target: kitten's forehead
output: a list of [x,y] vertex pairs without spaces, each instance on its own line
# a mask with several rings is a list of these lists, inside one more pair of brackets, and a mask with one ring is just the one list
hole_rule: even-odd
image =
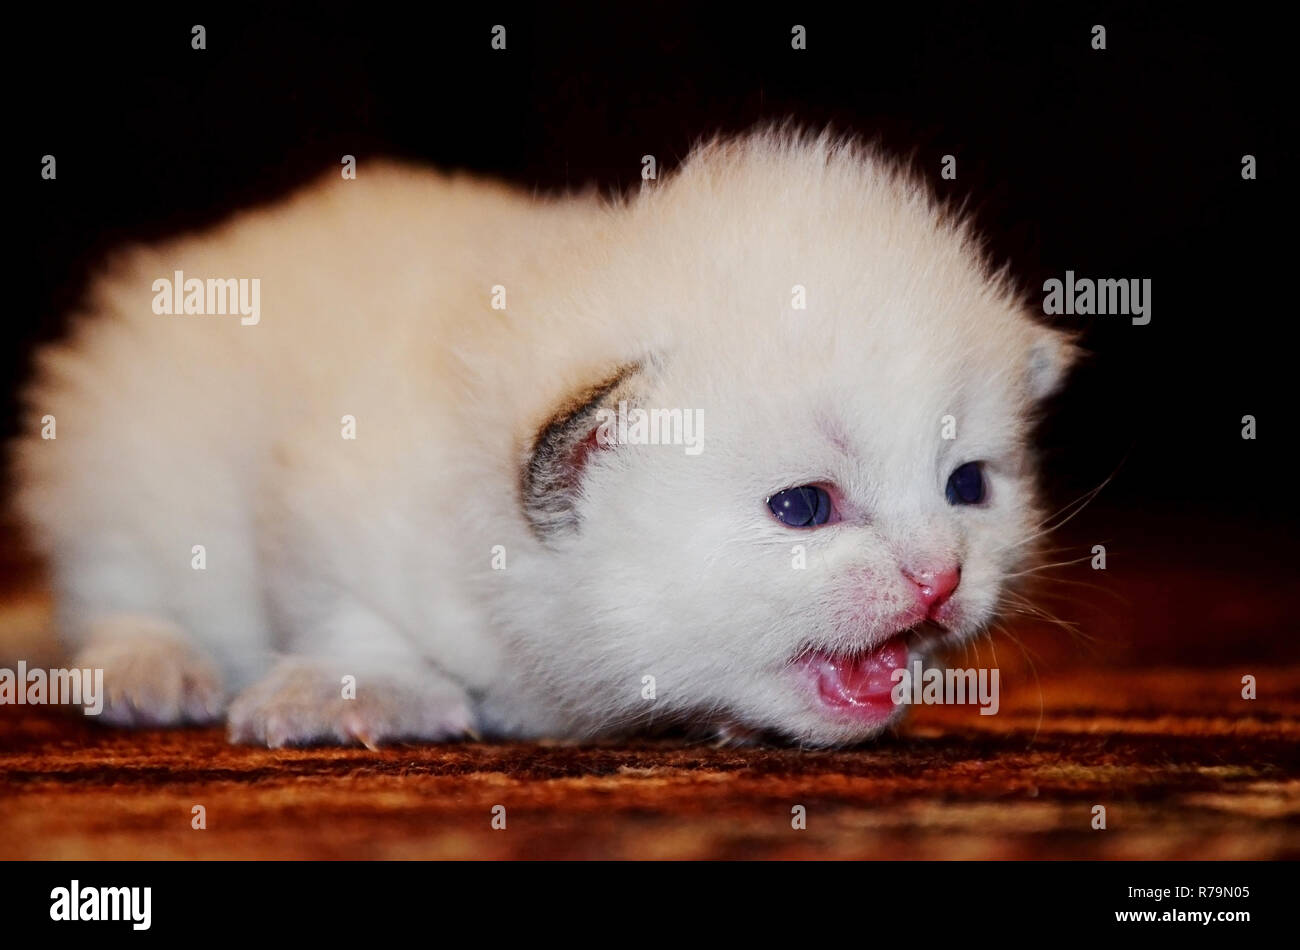
[[674,177],[642,194],[632,207],[631,265],[640,275],[628,283],[653,281],[656,314],[715,352],[744,350],[770,373],[778,362],[803,374],[818,362],[833,372],[853,371],[853,360],[886,361],[911,380],[928,366],[935,375],[951,377],[977,371],[1002,349],[1013,360],[1030,344],[1020,300],[1003,274],[992,273],[968,227],[933,200],[927,186],[868,149],[828,137],[770,133],[711,145],[695,153]]
[[843,313],[794,313],[779,319],[738,321],[742,326],[717,334],[715,326],[703,325],[673,360],[689,386],[702,379],[705,389],[721,387],[721,399],[745,399],[782,406],[791,411],[822,413],[826,405],[849,418],[861,417],[867,410],[886,411],[901,423],[908,417],[996,409],[1002,404],[1014,409],[1024,398],[1020,390],[1033,336],[1032,325],[1006,311],[982,312],[975,303],[967,313],[927,313],[925,300],[908,301],[909,308],[846,306]]
[[613,305],[633,315],[639,333],[671,350],[666,392],[693,403],[771,405],[773,415],[804,416],[832,405],[849,431],[878,424],[885,439],[891,431],[932,428],[946,415],[962,420],[1023,415],[1028,403],[1027,378],[1032,349],[1041,336],[1004,273],[992,273],[969,229],[932,199],[926,186],[869,150],[827,137],[770,133],[712,145],[696,153],[675,176],[644,191],[630,206],[625,240],[611,258]]

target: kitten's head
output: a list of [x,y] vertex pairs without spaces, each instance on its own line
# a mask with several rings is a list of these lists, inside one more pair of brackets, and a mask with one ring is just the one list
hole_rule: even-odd
[[1073,353],[1068,340],[1031,320],[1002,276],[991,274],[965,228],[948,220],[920,186],[867,152],[829,140],[765,135],[703,149],[672,179],[621,209],[626,234],[572,300],[597,338],[610,324],[617,329],[603,344],[614,357],[535,434],[523,472],[524,505],[533,531],[547,552],[548,596],[538,622],[553,631],[551,645],[552,687],[580,720],[613,724],[684,717],[736,723],[816,744],[852,742],[876,734],[899,715],[890,698],[893,670],[942,643],[961,642],[987,627],[1009,579],[1026,564],[1039,519],[1028,435],[1040,402],[1058,387]]

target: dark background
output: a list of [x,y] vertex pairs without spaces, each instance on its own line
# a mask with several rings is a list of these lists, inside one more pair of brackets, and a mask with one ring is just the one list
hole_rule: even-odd
[[[924,5],[702,13],[689,7],[628,5],[617,12],[557,7],[539,13],[473,5],[465,12],[352,3],[258,13],[209,8],[36,13],[13,27],[10,44],[27,58],[26,81],[10,88],[10,121],[21,131],[10,153],[19,215],[18,301],[4,324],[3,417],[13,432],[13,394],[34,343],[56,335],[100,255],[122,241],[153,238],[215,221],[236,207],[273,198],[338,163],[341,155],[397,154],[506,177],[529,187],[629,186],[647,152],[673,163],[701,136],[783,117],[855,131],[915,160],[941,193],[963,202],[1034,301],[1048,276],[1149,277],[1153,282],[1152,323],[1135,328],[1126,317],[1056,317],[1060,326],[1083,329],[1090,357],[1043,430],[1048,485],[1061,504],[1119,472],[1084,518],[1092,537],[1120,542],[1135,523],[1177,544],[1231,545],[1292,560],[1287,539],[1296,523],[1289,457],[1292,363],[1291,246],[1275,224],[1292,169],[1281,145],[1281,126],[1292,115],[1287,32],[1249,9],[1212,14],[1187,8]],[[939,180],[944,153],[958,156],[958,181]],[[58,181],[39,179],[40,157],[57,156]],[[790,49],[791,24],[807,26],[809,49]],[[507,26],[508,51],[490,50],[490,28]],[[1258,441],[1239,438],[1245,413],[1258,417]],[[1092,24],[1106,25],[1108,50],[1090,49]],[[1244,153],[1258,157],[1258,181],[1241,180]],[[189,48],[193,23],[207,26],[207,50]]]
[[[1035,301],[1049,276],[1152,278],[1153,322],[1136,328],[1124,317],[1056,318],[1085,332],[1091,353],[1043,431],[1048,489],[1062,505],[1117,473],[1092,505],[1055,535],[1064,562],[1107,544],[1109,568],[1069,567],[1033,601],[1066,621],[1072,637],[1040,613],[1009,611],[1006,636],[953,660],[1002,670],[1004,713],[988,720],[958,705],[916,709],[902,741],[835,753],[644,744],[613,747],[474,743],[383,749],[262,750],[228,746],[220,728],[175,733],[109,731],[35,707],[0,711],[0,856],[108,858],[1101,858],[1226,859],[1295,857],[1300,644],[1295,621],[1297,491],[1292,481],[1295,218],[1284,199],[1296,170],[1281,137],[1294,118],[1295,32],[1243,3],[1214,8],[1040,4],[983,9],[926,2],[710,13],[660,4],[623,4],[617,14],[545,5],[537,14],[477,3],[460,12],[351,2],[272,13],[231,13],[223,6],[6,11],[8,205],[16,247],[6,273],[18,292],[1,318],[0,419],[13,432],[12,395],[34,343],[54,336],[99,257],[123,240],[146,240],[212,222],[239,206],[273,198],[351,155],[398,154],[508,177],[528,187],[633,184],[646,152],[669,160],[702,136],[785,116],[859,132],[916,161],[940,192],[964,203]],[[0,526],[0,660],[56,656],[41,633],[5,642],[49,606],[31,562]],[[1129,906],[1071,889],[1072,919]],[[809,828],[791,835],[788,802],[809,803]],[[509,801],[510,833],[489,829],[489,808]],[[938,179],[939,157],[951,151],[960,161],[956,183]],[[189,806],[209,806],[211,830],[191,832]],[[1091,830],[1090,808],[1108,805],[1113,830]],[[808,26],[809,50],[790,50],[791,24]],[[489,50],[492,24],[508,26],[508,51]],[[39,179],[40,156],[57,155],[58,181]],[[1259,180],[1240,179],[1242,153],[1258,156]],[[1259,417],[1258,441],[1239,438],[1244,413]],[[208,27],[208,50],[190,50],[190,26]],[[1241,676],[1258,676],[1259,700],[1242,701]],[[1108,27],[1108,50],[1089,48],[1092,24]],[[157,890],[159,927],[172,904]]]

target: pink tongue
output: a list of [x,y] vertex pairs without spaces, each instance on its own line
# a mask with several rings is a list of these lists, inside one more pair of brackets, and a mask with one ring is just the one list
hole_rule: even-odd
[[825,704],[873,718],[886,718],[895,709],[891,694],[895,684],[892,673],[905,667],[909,655],[905,640],[902,636],[892,638],[872,651],[848,656],[835,656],[819,653],[812,654],[805,661],[816,674],[819,694]]

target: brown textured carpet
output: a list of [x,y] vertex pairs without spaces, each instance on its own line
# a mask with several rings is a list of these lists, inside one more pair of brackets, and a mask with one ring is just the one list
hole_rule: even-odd
[[[1248,715],[1218,673],[1175,671],[1093,674],[1043,682],[1041,718],[1036,694],[993,717],[931,706],[916,716],[900,738],[867,749],[841,752],[691,746],[670,742],[575,748],[480,744],[385,749],[272,751],[229,747],[218,730],[123,733],[55,714],[0,715],[0,856],[25,858],[456,857],[741,857],[916,858],[981,857],[1248,858],[1300,856],[1300,781],[1295,760],[1300,721],[1300,667],[1271,673],[1278,699],[1254,702]],[[1094,804],[1107,807],[1107,830],[1089,827]],[[807,808],[807,830],[791,829],[791,808]],[[506,830],[489,827],[494,805],[506,806]],[[207,809],[207,830],[190,828],[195,804]]]
[[[1037,678],[1011,641],[996,640],[1003,680],[1001,713],[981,718],[974,707],[927,707],[915,712],[900,736],[865,749],[832,752],[648,742],[582,747],[492,744],[272,751],[228,746],[219,730],[117,732],[70,714],[0,706],[0,858],[426,858],[780,858],[1300,858],[1300,663],[1291,619],[1275,591],[1290,567],[1260,568],[1248,542],[1237,555],[1218,544],[1215,558],[1252,567],[1247,574],[1209,570],[1194,552],[1146,560],[1140,572],[1115,557],[1106,583],[1121,592],[1117,600],[1090,594],[1067,608],[1095,641],[1083,648],[1056,629],[1016,623],[1014,632],[1031,648]],[[10,597],[8,616],[41,618],[44,602]],[[39,662],[39,643],[15,644],[11,634],[7,653]],[[1244,673],[1259,677],[1259,699],[1240,697]],[[1093,805],[1107,807],[1107,830],[1091,828]],[[807,808],[806,831],[790,827],[794,805]],[[206,808],[207,830],[190,828],[194,805]],[[505,805],[506,830],[492,830],[491,810]],[[993,656],[986,645],[962,665],[987,665]]]

